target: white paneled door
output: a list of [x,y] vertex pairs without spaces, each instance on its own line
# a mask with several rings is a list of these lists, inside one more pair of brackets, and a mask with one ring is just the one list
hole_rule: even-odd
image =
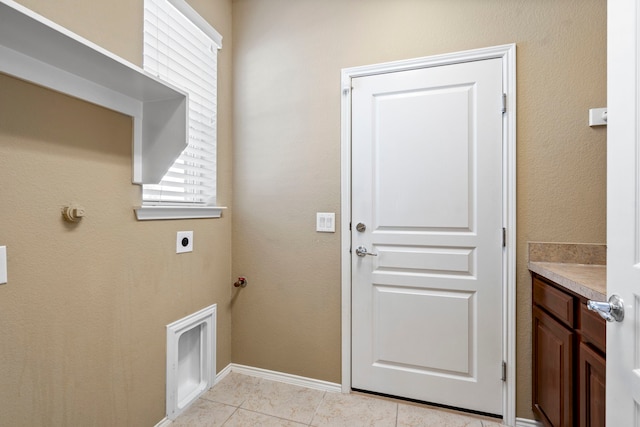
[[503,71],[501,58],[481,60],[359,77],[352,79],[352,214],[352,388],[359,389],[500,415],[503,411],[502,353],[503,347],[503,197],[502,193],[503,173]]
[[623,300],[624,317],[607,323],[606,366],[606,426],[640,427],[640,138],[638,125],[640,121],[640,74],[638,64],[640,57],[638,49],[640,42],[640,8],[636,0],[608,0],[608,50],[607,89],[608,93],[607,148],[607,292],[609,297],[618,296]]

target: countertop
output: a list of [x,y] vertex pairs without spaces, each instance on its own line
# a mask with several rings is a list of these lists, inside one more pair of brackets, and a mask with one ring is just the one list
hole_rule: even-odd
[[529,261],[529,268],[530,270],[590,300],[602,301],[606,301],[606,265],[566,263],[549,262]]
[[600,301],[605,301],[607,292],[606,283],[606,245],[602,244],[528,242],[528,265],[530,270],[588,299]]

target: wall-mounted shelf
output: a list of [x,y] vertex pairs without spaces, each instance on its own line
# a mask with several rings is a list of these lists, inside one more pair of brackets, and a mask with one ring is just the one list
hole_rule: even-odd
[[34,83],[133,117],[133,183],[158,183],[175,159],[187,145],[187,94],[165,84],[136,66],[11,0],[0,0],[0,72]]

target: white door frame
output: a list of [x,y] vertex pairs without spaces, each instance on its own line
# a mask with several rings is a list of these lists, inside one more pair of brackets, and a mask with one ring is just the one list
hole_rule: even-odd
[[516,355],[515,350],[516,300],[516,162],[516,49],[515,43],[499,46],[393,62],[343,69],[341,81],[341,247],[342,331],[342,393],[351,392],[351,232],[350,228],[351,210],[351,80],[357,77],[473,61],[500,58],[503,64],[503,90],[506,95],[506,112],[503,118],[503,225],[507,231],[506,236],[506,246],[503,252],[503,359],[507,364],[506,380],[503,390],[503,423],[511,426],[515,425],[515,373]]

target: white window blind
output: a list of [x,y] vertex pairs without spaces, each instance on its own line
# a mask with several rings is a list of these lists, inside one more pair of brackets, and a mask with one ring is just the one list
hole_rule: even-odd
[[[143,66],[146,71],[175,86],[188,93],[188,145],[165,175],[158,185],[143,185],[143,204],[148,205],[214,206],[216,202],[216,166],[217,90],[217,51],[220,46],[191,20],[182,13],[167,0],[144,0],[144,33]],[[200,25],[205,21],[196,14]],[[190,6],[183,2],[182,8]],[[192,16],[196,13],[191,8]]]

